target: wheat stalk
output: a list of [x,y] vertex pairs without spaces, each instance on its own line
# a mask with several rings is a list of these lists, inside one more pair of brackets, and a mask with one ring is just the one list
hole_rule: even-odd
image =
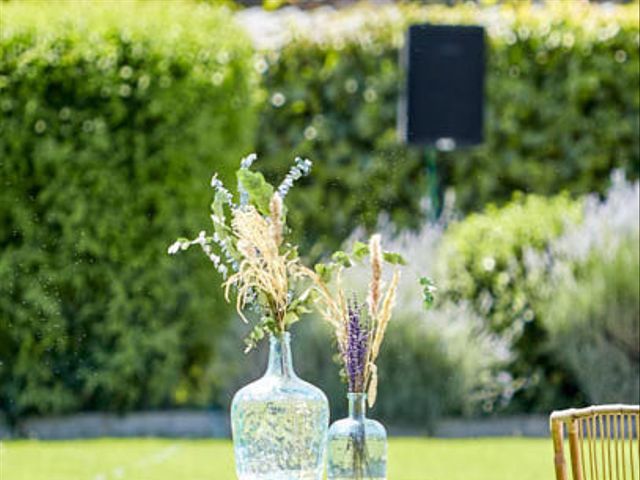
[[282,206],[282,199],[280,195],[276,192],[272,197],[270,204],[270,214],[272,235],[276,245],[279,247],[282,243],[283,239]]
[[395,303],[396,293],[400,276],[397,270],[394,273],[389,287],[384,298],[377,323],[371,350],[371,361],[375,362],[379,353],[380,347],[384,338],[387,326],[391,318],[392,310]]
[[369,243],[371,264],[371,270],[372,274],[371,281],[369,285],[369,295],[368,300],[370,319],[376,319],[380,298],[382,267],[382,258],[380,240],[380,234],[374,234],[371,238]]
[[288,305],[289,281],[306,276],[306,271],[300,264],[292,249],[287,249],[281,253],[280,248],[282,241],[282,200],[276,192],[271,201],[271,215],[269,221],[260,215],[252,205],[233,210],[232,227],[233,234],[237,239],[237,247],[243,258],[236,273],[225,282],[225,297],[228,301],[231,287],[236,286],[238,290],[236,308],[243,321],[248,321],[242,312],[247,303],[253,300],[255,291],[263,293],[267,301],[270,312],[280,331],[284,331],[286,326],[284,321]]

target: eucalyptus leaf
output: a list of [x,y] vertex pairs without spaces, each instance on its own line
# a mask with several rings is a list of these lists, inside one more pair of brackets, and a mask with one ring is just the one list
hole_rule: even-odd
[[285,326],[289,326],[295,323],[300,320],[300,317],[296,312],[290,311],[285,314],[284,321]]
[[347,268],[352,267],[353,263],[351,259],[347,253],[343,251],[336,251],[331,257],[334,262]]
[[270,202],[274,192],[273,186],[268,183],[260,172],[256,172],[246,169],[239,169],[236,173],[238,180],[242,185],[249,196],[249,201],[257,208],[259,212],[265,215],[269,215],[270,211]]
[[316,273],[324,283],[329,283],[333,276],[336,266],[335,264],[328,264],[318,263],[313,267]]
[[353,244],[352,250],[352,256],[355,261],[360,261],[364,258],[369,255],[369,248],[368,244],[358,241]]
[[227,202],[226,195],[221,191],[217,191],[215,194],[214,199],[211,205],[212,214],[220,221],[213,221],[214,230],[218,237],[220,239],[225,243],[228,253],[233,259],[237,261],[240,259],[240,255],[236,248],[232,237],[229,232],[230,228],[226,223],[226,219],[224,207]]
[[383,256],[384,261],[390,264],[399,265],[406,265],[407,263],[403,256],[401,254],[393,252],[385,252],[384,251]]

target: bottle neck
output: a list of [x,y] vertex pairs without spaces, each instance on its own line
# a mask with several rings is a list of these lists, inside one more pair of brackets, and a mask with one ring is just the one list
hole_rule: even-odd
[[367,395],[364,393],[348,393],[347,396],[349,404],[349,418],[354,420],[361,421],[365,419],[366,413],[366,401]]
[[270,347],[268,365],[266,375],[285,377],[295,377],[295,373],[293,368],[290,344],[290,334],[287,332],[276,335],[270,335]]

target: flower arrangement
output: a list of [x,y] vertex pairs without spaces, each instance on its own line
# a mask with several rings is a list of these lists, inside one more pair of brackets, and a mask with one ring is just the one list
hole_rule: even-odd
[[[317,304],[323,318],[333,327],[343,369],[343,373],[350,393],[367,393],[369,407],[373,406],[376,400],[378,383],[376,362],[394,307],[400,275],[398,266],[406,263],[400,254],[383,251],[379,234],[374,234],[368,244],[356,242],[350,255],[343,251],[335,252],[330,263],[316,265],[314,281],[318,292]],[[348,300],[342,285],[342,271],[368,256],[370,257],[371,273],[366,304],[360,304],[356,296]],[[382,277],[382,270],[385,262],[396,266],[385,292]]]
[[276,189],[265,180],[263,175],[250,169],[257,157],[253,153],[243,159],[236,173],[239,198],[237,204],[231,193],[214,174],[210,184],[215,192],[211,207],[212,233],[201,231],[195,239],[180,238],[168,248],[168,254],[174,254],[198,244],[224,280],[225,299],[229,301],[232,292],[236,294],[236,308],[243,321],[250,323],[245,311],[253,311],[259,318],[246,340],[247,351],[252,349],[267,334],[280,335],[309,310],[314,274],[300,262],[296,246],[287,242],[286,208],[283,202],[294,182],[309,173],[312,164],[309,160],[298,157],[281,184]]
[[[386,477],[386,433],[383,427],[375,421],[367,420],[364,414],[365,397],[372,408],[376,402],[378,379],[376,362],[394,307],[400,276],[398,265],[407,263],[399,254],[383,251],[379,234],[374,234],[368,244],[356,241],[350,254],[343,252],[335,252],[330,263],[316,265],[314,281],[319,294],[316,302],[322,316],[334,329],[340,360],[343,366],[342,373],[348,386],[350,406],[350,419],[335,421],[330,429],[329,440],[328,478],[352,478],[357,480]],[[371,273],[366,301],[362,305],[355,294],[348,299],[343,287],[342,271],[369,256]],[[396,266],[385,289],[382,272],[385,261]]]

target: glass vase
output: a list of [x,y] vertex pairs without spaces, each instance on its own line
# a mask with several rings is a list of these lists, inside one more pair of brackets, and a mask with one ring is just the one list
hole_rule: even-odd
[[267,369],[263,377],[239,390],[233,398],[231,410],[231,420],[237,476],[239,480],[322,480],[329,415],[328,400],[322,391],[301,379],[295,374],[292,363],[289,332],[278,336],[270,336],[270,349]]
[[348,393],[349,407],[349,416],[333,423],[330,427],[328,441],[328,465],[327,476],[329,480],[386,480],[387,436],[385,428],[377,421],[366,418],[366,393]]

